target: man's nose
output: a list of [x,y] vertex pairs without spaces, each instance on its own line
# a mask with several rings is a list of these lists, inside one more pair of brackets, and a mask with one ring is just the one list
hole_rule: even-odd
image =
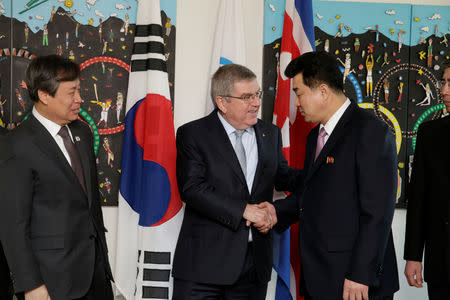
[[446,95],[450,93],[449,81],[446,81],[445,84],[442,85],[441,90],[441,94]]
[[76,92],[75,97],[75,101],[81,103],[85,101],[81,98],[81,96],[79,92],[78,92]]

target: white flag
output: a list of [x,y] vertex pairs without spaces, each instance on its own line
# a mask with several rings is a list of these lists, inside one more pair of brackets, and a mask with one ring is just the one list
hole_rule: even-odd
[[218,16],[210,68],[210,76],[208,82],[206,100],[205,113],[208,114],[214,109],[210,94],[210,79],[215,72],[220,66],[233,63],[245,65],[245,49],[244,28],[242,10],[242,0],[227,0],[220,2],[219,14]]

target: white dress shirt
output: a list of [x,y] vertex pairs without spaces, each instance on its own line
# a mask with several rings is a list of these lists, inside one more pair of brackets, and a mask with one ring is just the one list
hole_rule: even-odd
[[[70,166],[71,164],[70,157],[64,145],[62,137],[57,134],[60,130],[62,126],[61,126],[54,122],[46,118],[39,113],[33,105],[32,113],[35,118],[43,125],[53,138],[64,155]],[[73,137],[69,127],[66,125],[68,129],[69,135],[73,143]]]
[[[246,179],[248,190],[250,194],[251,191],[258,161],[258,150],[255,131],[253,127],[248,127],[244,132],[242,136],[242,143],[244,148],[246,159],[247,166]],[[235,133],[236,129],[224,119],[222,115],[218,112],[217,112],[219,119],[224,127],[224,128],[234,149],[236,142],[236,137]],[[251,230],[249,230],[249,242],[253,241]]]
[[[246,180],[248,189],[250,194],[252,188],[258,160],[258,150],[255,131],[253,127],[250,127],[245,130],[242,136],[242,143],[244,148],[246,159],[247,166],[246,175]],[[218,111],[217,113],[220,120],[234,149],[236,142],[236,137],[235,133],[236,129],[224,119],[222,115]]]
[[324,127],[327,134],[324,138],[324,146],[342,116],[351,103],[351,101],[347,98],[346,100],[341,106],[332,116],[325,125],[320,124],[319,133],[322,127]]

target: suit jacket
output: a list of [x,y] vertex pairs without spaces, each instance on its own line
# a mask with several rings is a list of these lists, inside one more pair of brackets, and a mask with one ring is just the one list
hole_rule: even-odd
[[[282,143],[280,130],[274,125],[259,120],[254,126],[258,150],[258,162],[251,193],[249,193],[246,181],[231,143],[217,115],[217,110],[208,116],[181,126],[177,132],[177,179],[182,200],[186,203],[185,214],[178,240],[173,264],[173,277],[201,283],[227,285],[236,282],[243,266],[248,245],[249,229],[245,224],[243,214],[246,204],[254,204],[266,201],[272,202],[274,185],[278,190],[287,190],[295,185],[295,181],[298,171],[288,167],[281,150]],[[261,283],[270,281],[272,263],[272,233],[262,234],[251,227],[253,237],[254,253],[257,277]]]
[[423,251],[425,247],[424,268],[424,279],[429,283],[436,285],[446,285],[450,283],[450,234],[449,225],[450,205],[449,196],[447,191],[450,184],[450,162],[449,158],[450,142],[448,137],[450,133],[450,116],[444,118],[424,123],[419,127],[411,179],[408,191],[408,201],[404,255],[405,260],[422,261]]
[[0,175],[0,216],[2,223],[0,231],[6,256],[11,270],[15,292],[27,291],[45,284],[52,299],[72,299],[82,297],[87,293],[93,277],[95,257],[95,243],[98,242],[102,251],[96,255],[103,255],[107,266],[107,274],[112,278],[108,261],[104,227],[99,196],[92,135],[88,126],[80,121],[75,121],[69,124],[83,169],[87,192],[85,193],[69,163],[51,135],[35,117],[31,116],[8,136],[9,154],[5,152],[0,160],[2,171]]
[[277,228],[282,231],[295,221],[299,220],[299,239],[302,264],[302,277],[301,292],[305,287],[314,300],[342,299],[344,278],[370,286],[368,294],[382,296],[392,294],[399,289],[395,254],[391,231],[391,227],[396,197],[397,180],[396,151],[394,138],[388,127],[371,113],[360,108],[353,102],[343,114],[316,160],[314,161],[319,125],[312,130],[307,138],[306,153],[303,175],[303,181],[294,194],[283,200],[275,202],[279,223]]
[[[0,299],[12,299],[13,296],[12,285],[10,278],[10,273],[8,265],[3,250],[3,248],[0,242]],[[0,127],[0,136],[1,136],[7,133],[8,131],[2,127]],[[2,149],[6,147],[6,145],[1,139],[0,142],[0,151],[2,151]]]

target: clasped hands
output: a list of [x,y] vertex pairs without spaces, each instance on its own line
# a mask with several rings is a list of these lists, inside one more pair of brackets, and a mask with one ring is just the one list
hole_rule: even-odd
[[262,233],[267,233],[277,222],[277,217],[276,212],[274,206],[268,202],[264,202],[259,204],[247,204],[243,216],[246,221],[246,226],[253,225],[259,231]]

